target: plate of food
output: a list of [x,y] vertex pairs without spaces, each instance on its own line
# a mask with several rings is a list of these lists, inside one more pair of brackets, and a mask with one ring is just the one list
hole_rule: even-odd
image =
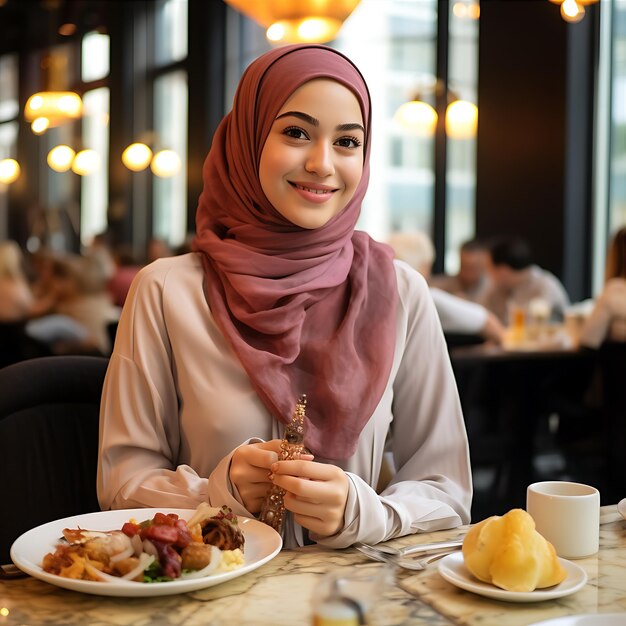
[[587,574],[581,567],[560,557],[559,562],[568,574],[564,581],[551,587],[538,589],[527,592],[509,591],[498,587],[490,583],[483,582],[473,576],[464,565],[463,553],[454,553],[443,558],[438,565],[439,572],[444,579],[462,589],[493,599],[514,602],[536,602],[558,598],[572,594],[579,590],[586,584]]
[[22,534],[12,545],[11,557],[16,566],[31,576],[57,586],[85,593],[108,596],[145,597],[178,594],[210,587],[243,575],[263,565],[275,557],[282,547],[282,538],[273,528],[256,520],[235,516],[227,507],[217,508],[201,505],[196,509],[133,509],[106,511],[74,516],[43,524]]

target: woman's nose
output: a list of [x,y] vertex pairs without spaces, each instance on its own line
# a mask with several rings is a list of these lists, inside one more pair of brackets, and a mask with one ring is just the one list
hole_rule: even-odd
[[307,160],[305,166],[306,171],[316,174],[321,177],[326,177],[334,174],[335,170],[332,151],[332,146],[328,145],[324,142],[313,142],[307,156]]

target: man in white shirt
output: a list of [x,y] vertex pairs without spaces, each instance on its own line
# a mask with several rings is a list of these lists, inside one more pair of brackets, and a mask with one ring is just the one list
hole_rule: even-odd
[[429,281],[430,285],[461,298],[474,302],[479,302],[488,287],[487,265],[489,258],[489,252],[487,246],[476,238],[462,243],[459,253],[459,269],[457,274],[453,275],[444,274],[434,275]]
[[[504,329],[496,317],[480,304],[474,303],[435,287],[431,286],[430,290],[444,333],[453,334],[481,336],[496,343],[501,343]],[[387,242],[394,250],[397,259],[404,261],[423,275],[428,281],[434,259],[435,251],[431,240],[426,234],[420,231],[398,232],[391,235]]]
[[500,238],[494,241],[490,247],[490,258],[488,269],[490,275],[491,285],[480,302],[491,311],[506,325],[510,308],[514,306],[526,309],[532,299],[542,299],[550,306],[552,316],[561,317],[570,302],[568,295],[560,281],[552,274],[533,263],[529,245],[523,239],[513,237],[509,238]]

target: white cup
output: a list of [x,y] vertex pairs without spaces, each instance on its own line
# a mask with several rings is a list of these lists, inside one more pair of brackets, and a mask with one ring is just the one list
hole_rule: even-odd
[[527,511],[535,521],[537,531],[554,546],[558,556],[570,559],[584,558],[597,553],[599,548],[599,529],[600,495],[598,490],[591,486],[579,483],[560,481],[546,481],[532,484],[527,488]]

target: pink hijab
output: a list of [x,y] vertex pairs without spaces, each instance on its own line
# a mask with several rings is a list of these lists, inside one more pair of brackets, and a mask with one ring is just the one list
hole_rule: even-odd
[[[261,399],[273,416],[287,425],[299,394],[308,394],[306,444],[315,455],[330,459],[346,459],[355,453],[360,432],[377,407],[388,382],[395,347],[397,288],[391,250],[355,228],[369,179],[370,101],[366,83],[356,67],[338,51],[320,45],[295,45],[274,49],[255,60],[243,73],[231,111],[219,124],[203,169],[204,186],[197,211],[194,249],[203,253],[206,298],[213,316],[239,358]],[[297,88],[315,78],[332,78],[350,89],[358,99],[366,129],[363,176],[350,204],[321,228],[306,230],[283,218],[266,199],[258,177],[260,154],[278,111]]]

